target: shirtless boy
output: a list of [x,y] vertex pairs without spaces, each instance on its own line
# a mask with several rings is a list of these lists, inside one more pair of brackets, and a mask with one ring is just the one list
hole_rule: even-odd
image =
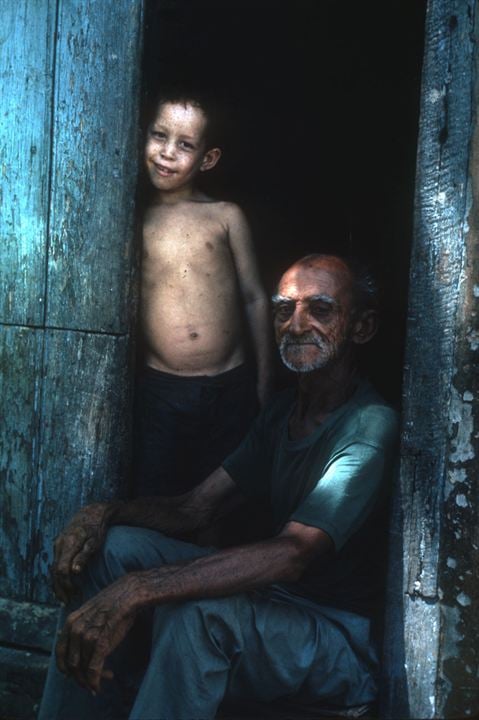
[[[137,424],[136,495],[179,495],[200,482],[236,447],[268,393],[270,382],[270,346],[268,302],[260,281],[248,225],[242,211],[233,203],[213,200],[195,187],[198,174],[212,169],[220,159],[221,150],[209,142],[210,125],[206,106],[194,98],[165,97],[157,103],[156,116],[148,128],[144,157],[147,175],[153,187],[153,199],[145,214],[143,232],[141,314],[146,350],[146,367],[140,390],[140,417]],[[247,364],[243,316],[249,328],[256,361],[256,375]]]

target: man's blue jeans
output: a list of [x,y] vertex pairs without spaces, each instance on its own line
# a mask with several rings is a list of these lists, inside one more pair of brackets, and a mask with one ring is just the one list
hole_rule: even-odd
[[[369,620],[351,613],[323,607],[289,594],[280,588],[272,587],[260,592],[245,593],[225,598],[197,600],[157,607],[152,614],[151,651],[145,672],[139,675],[132,710],[123,701],[118,684],[133,683],[134,674],[129,665],[132,658],[127,657],[130,637],[113,653],[110,663],[117,681],[105,682],[105,691],[95,698],[57,670],[52,659],[38,720],[117,720],[128,717],[132,720],[213,720],[220,702],[225,698],[234,703],[235,699],[253,699],[266,702],[284,696],[296,696],[306,703],[318,702],[339,707],[359,705],[375,701],[376,687],[373,675],[377,659],[369,641]],[[169,538],[150,530],[126,527],[115,527],[110,530],[103,549],[91,562],[82,579],[82,591],[84,601],[127,572],[180,562],[206,555],[215,551]],[[64,622],[66,610],[59,622]]]

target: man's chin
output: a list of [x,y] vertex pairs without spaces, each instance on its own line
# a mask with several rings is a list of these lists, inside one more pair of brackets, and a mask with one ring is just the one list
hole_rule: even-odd
[[286,354],[280,353],[283,364],[291,371],[297,373],[307,373],[324,368],[328,363],[328,358],[317,358],[312,361],[308,361],[297,358],[297,359],[288,358]]

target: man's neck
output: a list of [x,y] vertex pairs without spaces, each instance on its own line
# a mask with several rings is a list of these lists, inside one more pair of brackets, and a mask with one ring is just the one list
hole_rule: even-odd
[[299,375],[298,383],[297,402],[290,419],[290,436],[297,439],[309,435],[335,410],[347,401],[355,391],[359,380],[356,366],[350,359],[344,358],[344,360],[332,368],[324,368]]

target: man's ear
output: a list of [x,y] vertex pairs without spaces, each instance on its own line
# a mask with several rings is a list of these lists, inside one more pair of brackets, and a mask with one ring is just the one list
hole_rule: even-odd
[[360,314],[360,316],[354,321],[352,335],[353,342],[357,344],[364,344],[373,338],[377,331],[378,327],[378,316],[375,310],[366,310]]
[[201,163],[200,167],[200,171],[206,171],[212,169],[218,162],[222,154],[220,148],[212,148],[206,152]]

